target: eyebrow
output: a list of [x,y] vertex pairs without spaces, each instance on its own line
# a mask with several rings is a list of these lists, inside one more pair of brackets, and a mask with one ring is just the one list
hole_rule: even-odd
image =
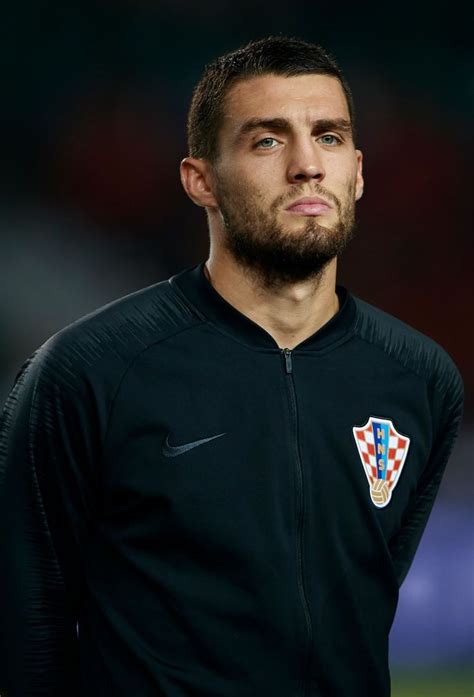
[[[237,134],[237,140],[241,140],[247,135],[257,130],[268,130],[284,132],[290,132],[292,129],[291,123],[286,119],[282,118],[269,118],[265,119],[257,118],[251,118],[242,124]],[[312,123],[312,133],[317,133],[329,130],[334,130],[342,132],[351,133],[352,129],[351,123],[347,119],[341,118],[333,119],[319,119]]]

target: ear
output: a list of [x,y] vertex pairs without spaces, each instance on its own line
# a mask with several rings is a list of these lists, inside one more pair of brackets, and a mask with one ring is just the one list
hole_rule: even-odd
[[356,201],[362,197],[364,188],[364,181],[362,173],[362,168],[363,154],[361,150],[356,150],[357,166],[357,171],[355,193],[356,191],[355,198]]
[[180,176],[183,187],[187,194],[196,205],[203,207],[217,207],[218,205],[214,197],[212,189],[212,182],[211,169],[209,163],[203,159],[189,157],[185,157],[180,164]]

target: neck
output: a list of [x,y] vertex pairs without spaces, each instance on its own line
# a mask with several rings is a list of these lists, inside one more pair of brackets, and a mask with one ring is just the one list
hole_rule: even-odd
[[339,301],[335,290],[337,259],[335,258],[328,263],[317,279],[304,280],[293,284],[283,284],[276,289],[267,289],[230,255],[221,252],[218,257],[212,252],[205,264],[204,271],[209,281],[220,295],[238,310],[267,331],[275,340],[280,348],[293,348],[317,331],[336,314],[339,308]]

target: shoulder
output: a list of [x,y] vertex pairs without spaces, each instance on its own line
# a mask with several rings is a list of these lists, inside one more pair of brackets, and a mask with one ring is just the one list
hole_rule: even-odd
[[397,362],[407,370],[414,373],[427,382],[433,390],[449,393],[453,401],[463,401],[463,381],[459,370],[451,357],[444,348],[431,338],[394,316],[368,303],[357,297],[353,296],[356,304],[356,315],[354,331],[359,338],[385,354],[387,358]]
[[72,322],[47,339],[25,362],[16,378],[26,371],[40,377],[42,384],[51,383],[75,390],[103,385],[103,389],[112,390],[117,381],[136,357],[150,346],[175,334],[202,323],[203,319],[174,291],[167,279],[117,299]]

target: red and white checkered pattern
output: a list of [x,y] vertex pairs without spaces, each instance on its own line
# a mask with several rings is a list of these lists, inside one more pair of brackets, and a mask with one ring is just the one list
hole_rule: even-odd
[[353,431],[358,450],[370,485],[377,477],[377,468],[375,454],[375,446],[372,422],[384,423],[389,425],[389,445],[387,461],[386,481],[390,489],[393,488],[400,474],[407,455],[410,439],[398,433],[394,427],[392,421],[374,417],[370,417],[366,425],[362,427],[354,427]]

